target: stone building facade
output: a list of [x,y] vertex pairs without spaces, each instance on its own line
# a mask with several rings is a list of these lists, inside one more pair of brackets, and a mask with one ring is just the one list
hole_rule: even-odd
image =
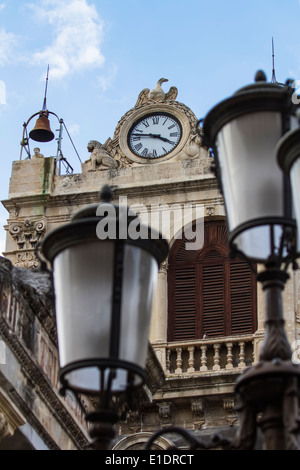
[[[13,161],[8,197],[3,203],[8,212],[6,250],[0,264],[1,286],[0,336],[2,348],[2,360],[0,364],[0,448],[59,449],[88,449],[89,441],[83,415],[72,396],[61,397],[59,393],[57,343],[51,279],[47,273],[40,272],[36,247],[45,234],[68,221],[77,210],[98,200],[100,188],[107,184],[112,187],[115,201],[131,205],[147,223],[160,229],[170,242],[170,257],[160,267],[151,327],[149,352],[147,366],[148,382],[138,396],[138,410],[128,413],[126,419],[119,424],[114,449],[139,449],[154,431],[172,424],[177,424],[204,436],[220,430],[229,436],[235,433],[238,422],[235,406],[234,385],[241,372],[249,365],[257,361],[264,330],[264,299],[259,285],[253,284],[250,271],[230,259],[226,250],[226,230],[224,204],[212,168],[213,160],[197,129],[198,121],[191,109],[177,100],[177,89],[173,86],[166,93],[162,85],[165,80],[161,79],[153,90],[145,89],[139,94],[136,104],[118,122],[113,137],[102,144],[95,139],[88,143],[89,159],[83,163],[81,174],[58,175],[56,158],[33,155],[31,159]],[[297,343],[299,323],[299,291],[298,272],[293,272],[284,292],[284,308],[288,338],[292,345]],[[173,443],[185,445],[171,435],[158,439],[157,448],[164,449]],[[200,244],[190,250],[183,247],[195,240]],[[93,407],[93,402],[84,402],[86,408]]]

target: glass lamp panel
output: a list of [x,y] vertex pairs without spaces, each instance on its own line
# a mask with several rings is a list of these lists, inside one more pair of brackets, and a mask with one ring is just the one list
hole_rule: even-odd
[[[99,358],[106,358],[109,354],[109,346],[111,318],[114,248],[114,242],[98,241],[85,244],[83,243],[69,248],[58,254],[54,261],[54,282],[56,298],[56,309],[60,367],[64,367],[73,362]],[[99,387],[98,377],[99,373],[95,367],[90,370],[81,369],[71,374],[72,380],[76,380],[81,387],[92,388]]]
[[[225,125],[217,135],[217,147],[220,166],[229,228],[231,232],[241,225],[255,219],[263,219],[267,217],[283,217],[283,179],[281,171],[276,163],[275,147],[282,134],[282,120],[280,112],[257,112],[241,116]],[[263,225],[251,230],[249,235],[240,235],[236,241],[239,245],[244,244],[243,249],[247,248],[249,256],[264,258],[269,255],[269,230]]]
[[[128,375],[127,370],[118,368],[113,369],[109,367],[101,371],[99,367],[85,367],[85,368],[74,370],[65,375],[67,379],[69,384],[79,390],[84,390],[89,391],[93,393],[95,392],[99,393],[99,389],[104,390],[110,389],[112,392],[121,392],[126,390],[128,386],[127,375]],[[113,375],[113,380],[109,386],[110,376],[111,372]]]
[[148,339],[152,309],[152,302],[156,285],[158,266],[156,260],[146,251],[136,246],[126,245],[124,256],[124,270],[122,292],[121,325],[120,340],[120,348],[119,355],[121,360],[135,363],[144,369],[148,347]]
[[300,158],[299,158],[295,160],[291,167],[290,173],[293,201],[293,205],[295,216],[295,218],[297,222],[297,245],[298,251],[300,248],[300,193],[299,189],[300,185]]

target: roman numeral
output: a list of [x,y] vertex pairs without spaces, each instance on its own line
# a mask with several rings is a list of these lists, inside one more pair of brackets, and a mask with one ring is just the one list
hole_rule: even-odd
[[178,132],[172,132],[174,133],[170,133],[170,137],[177,137],[178,136]]
[[146,157],[148,154],[148,148],[145,148],[142,153],[142,155]]
[[142,123],[146,128],[150,126],[149,125],[148,121],[143,121]]
[[140,143],[135,146],[134,147],[136,151],[138,151],[142,148],[142,144]]
[[159,116],[154,116],[153,118],[152,116],[153,124],[159,124]]
[[154,148],[152,153],[154,158],[158,157],[157,156],[157,153],[155,149]]

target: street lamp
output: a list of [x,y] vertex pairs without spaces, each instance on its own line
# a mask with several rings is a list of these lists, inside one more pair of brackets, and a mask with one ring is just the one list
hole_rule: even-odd
[[[216,447],[230,449],[253,449],[257,441],[257,430],[260,425],[263,435],[263,448],[269,450],[300,449],[299,426],[300,367],[291,361],[292,352],[285,333],[282,303],[282,292],[289,276],[287,271],[290,264],[296,269],[297,249],[297,226],[293,214],[294,210],[300,227],[300,131],[297,125],[297,101],[290,79],[284,84],[266,82],[266,75],[259,70],[255,77],[255,83],[238,90],[234,95],[215,106],[206,116],[201,129],[201,136],[214,157],[214,170],[224,199],[229,235],[229,245],[232,256],[240,256],[252,266],[259,262],[263,267],[257,276],[264,290],[266,307],[265,337],[261,346],[258,364],[246,369],[237,381],[235,391],[240,424],[236,435],[232,440],[215,434],[205,441],[180,428],[159,431],[149,440],[148,447],[161,435],[172,430],[182,435],[193,449],[210,449]],[[293,208],[289,173],[292,181],[294,201]],[[277,158],[285,171],[281,171]]]
[[[276,148],[278,162],[284,173],[290,177],[293,200],[294,215],[300,226],[300,193],[299,191],[300,183],[300,126],[299,125],[296,128],[292,129],[283,136],[279,141]],[[298,234],[297,245],[299,250],[300,244],[300,230],[298,230]],[[300,125],[300,108],[296,114],[299,123]],[[297,98],[294,100],[299,103],[299,99]]]
[[[277,83],[267,83],[265,74],[259,70],[256,75],[254,84],[245,87],[236,92],[232,97],[220,103],[209,112],[204,121],[203,131],[206,142],[213,152],[217,175],[224,198],[229,232],[229,243],[232,254],[243,256],[250,264],[258,262],[264,264],[264,270],[258,274],[257,278],[261,283],[265,293],[266,309],[266,330],[258,364],[247,370],[237,381],[236,390],[239,405],[241,421],[240,429],[235,443],[244,448],[253,448],[256,439],[257,419],[259,414],[265,449],[299,449],[298,401],[300,370],[291,360],[291,349],[285,333],[282,306],[282,291],[288,278],[287,269],[290,264],[294,265],[297,254],[297,237],[296,222],[293,218],[293,211],[289,176],[283,173],[277,163],[276,148],[279,140],[297,126],[296,111],[297,107],[293,99],[294,91],[289,80],[285,85]],[[299,150],[299,132],[293,144],[297,143]]]
[[[204,121],[203,130],[207,143],[213,150],[217,175],[224,196],[229,232],[229,243],[232,250],[238,251],[251,260],[264,263],[282,250],[282,234],[294,231],[295,223],[291,216],[291,204],[288,178],[284,177],[276,161],[275,149],[278,139],[296,125],[295,111],[296,107],[292,101],[292,88],[288,85],[284,86],[276,83],[267,83],[264,73],[260,71],[255,75],[256,82],[239,90],[231,97],[221,102],[210,111]],[[286,246],[282,255],[287,255]]]
[[125,402],[130,406],[134,393],[145,381],[145,368],[152,303],[159,263],[165,259],[168,253],[168,242],[159,234],[142,225],[137,217],[128,207],[111,204],[112,193],[107,186],[102,191],[102,203],[90,205],[78,211],[69,223],[56,229],[47,235],[41,244],[41,252],[52,265],[56,303],[56,312],[60,369],[60,379],[63,390],[71,390],[80,401],[79,396],[83,394],[94,397],[98,403],[96,411],[87,415],[87,421],[91,423],[90,434],[95,440],[95,448],[106,449],[114,435],[113,426],[120,418]]

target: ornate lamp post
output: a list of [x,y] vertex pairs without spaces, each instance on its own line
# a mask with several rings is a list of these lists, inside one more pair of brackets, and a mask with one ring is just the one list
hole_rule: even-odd
[[[231,97],[221,102],[210,111],[204,120],[202,131],[207,146],[213,150],[215,172],[224,198],[229,232],[229,243],[232,256],[238,255],[247,260],[250,266],[260,262],[264,268],[256,277],[262,284],[265,295],[266,315],[266,329],[258,364],[247,369],[238,379],[235,389],[240,420],[240,425],[236,436],[231,440],[218,435],[212,436],[206,441],[200,440],[185,430],[174,428],[157,432],[149,442],[148,448],[157,436],[172,430],[179,433],[190,442],[191,448],[204,449],[217,447],[237,449],[254,449],[259,424],[263,433],[263,447],[268,450],[277,449],[299,449],[299,393],[300,367],[291,361],[292,352],[285,333],[282,306],[282,291],[288,278],[287,270],[291,263],[296,268],[297,248],[297,229],[293,214],[289,172],[291,176],[298,225],[300,229],[300,201],[299,197],[300,175],[300,137],[299,128],[293,131],[297,123],[293,92],[290,80],[285,84],[267,83],[265,74],[259,70],[256,75],[254,84],[242,88]],[[286,173],[282,172],[277,162],[277,145],[279,140],[279,160]]]
[[[111,191],[106,187],[102,192],[102,204],[94,204],[83,209],[76,213],[71,222],[49,233],[42,242],[41,250],[44,256],[52,264],[56,302],[56,311],[60,368],[60,380],[64,390],[72,390],[80,404],[79,394],[94,396],[97,403],[96,411],[85,416],[90,424],[90,434],[94,441],[94,447],[98,449],[108,449],[114,435],[113,426],[119,419],[125,403],[130,408],[135,390],[143,384],[145,379],[145,367],[152,302],[159,264],[165,259],[168,253],[168,243],[157,233],[142,225],[135,214],[126,207],[116,206],[111,203]],[[136,238],[137,228],[141,236]]]
[[289,81],[284,85],[276,83],[267,83],[264,73],[260,71],[256,74],[256,83],[243,88],[211,110],[204,120],[203,131],[208,144],[213,150],[217,176],[224,196],[229,232],[229,242],[232,253],[246,258],[250,264],[254,262],[262,263],[265,269],[256,276],[262,284],[265,293],[266,311],[266,329],[264,341],[261,347],[259,363],[242,374],[235,386],[240,409],[241,427],[234,443],[245,448],[254,448],[258,414],[264,437],[264,448],[269,449],[288,449],[299,448],[298,435],[298,399],[300,370],[291,360],[291,350],[285,333],[282,309],[282,291],[288,278],[287,267],[296,260],[296,223],[292,216],[292,203],[289,177],[280,170],[276,156],[276,146],[280,138],[296,126],[296,107],[292,100],[293,90]]

